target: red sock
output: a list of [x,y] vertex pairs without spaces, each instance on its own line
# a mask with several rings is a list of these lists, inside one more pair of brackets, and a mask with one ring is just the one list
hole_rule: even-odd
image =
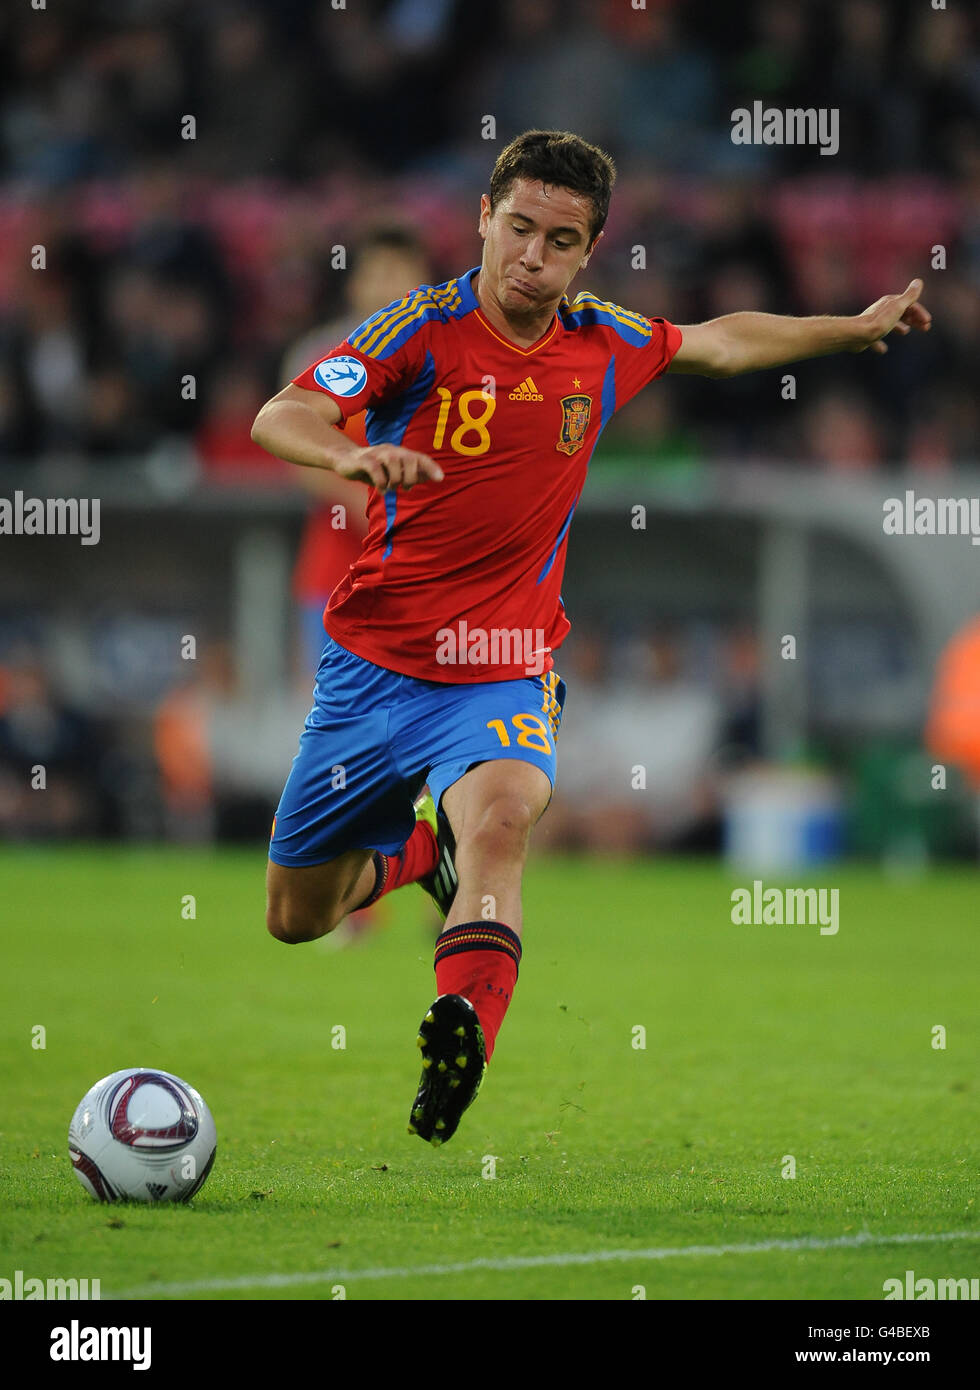
[[438,994],[460,994],[472,1003],[484,1033],[487,1061],[492,1057],[498,1031],[508,1008],[517,979],[522,950],[519,936],[505,925],[494,921],[478,921],[455,926],[444,931],[439,938],[435,950],[435,969]]
[[374,889],[359,907],[358,911],[371,905],[381,897],[397,888],[417,881],[434,871],[438,862],[439,853],[435,835],[428,823],[419,820],[404,847],[395,855],[385,855],[378,851],[374,852],[374,863],[377,875]]

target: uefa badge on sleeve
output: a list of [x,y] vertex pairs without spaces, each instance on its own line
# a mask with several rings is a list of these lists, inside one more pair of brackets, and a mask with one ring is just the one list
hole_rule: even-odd
[[362,362],[354,356],[341,356],[326,359],[317,364],[314,370],[314,379],[325,390],[339,397],[350,397],[359,393],[367,382],[367,372]]

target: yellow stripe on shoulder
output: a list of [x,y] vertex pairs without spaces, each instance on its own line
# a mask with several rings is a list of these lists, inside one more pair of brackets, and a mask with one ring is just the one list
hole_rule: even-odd
[[404,325],[423,312],[425,308],[425,298],[415,291],[390,309],[372,317],[363,331],[351,340],[353,346],[367,355],[374,356],[378,342],[391,328]]
[[647,336],[652,335],[652,328],[648,319],[637,313],[627,310],[612,302],[599,300],[597,296],[589,292],[579,293],[570,308],[573,314],[578,307],[593,307],[612,316],[618,321],[634,328],[641,333]]
[[406,328],[424,317],[433,307],[453,310],[459,306],[460,302],[457,281],[442,289],[435,290],[431,287],[417,290],[380,316],[369,321],[370,326],[351,340],[352,345],[367,356],[376,357]]
[[392,324],[386,336],[376,346],[373,353],[379,353],[413,321],[425,317],[428,311],[433,305],[437,308],[451,310],[457,308],[460,302],[458,292],[454,292],[450,287],[437,293],[430,293],[422,303],[415,313]]

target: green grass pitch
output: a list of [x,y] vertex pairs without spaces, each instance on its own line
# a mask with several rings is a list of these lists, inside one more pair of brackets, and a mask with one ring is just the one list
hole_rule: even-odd
[[[104,1297],[326,1299],[384,1299],[631,1300],[642,1286],[648,1299],[881,1299],[887,1277],[975,1277],[980,1270],[977,1206],[977,873],[943,869],[903,882],[857,866],[797,876],[792,884],[840,888],[840,933],[822,937],[817,927],[732,925],[729,894],[736,881],[714,864],[533,859],[526,880],[525,956],[519,985],[481,1094],[451,1143],[436,1151],[405,1131],[418,1077],[417,1024],[433,996],[431,904],[416,887],[389,897],[384,929],[340,951],[325,943],[286,948],[263,931],[264,851],[5,849],[2,853],[0,1276],[100,1278]],[[206,1097],[218,1123],[218,1159],[205,1187],[189,1208],[103,1207],[88,1198],[70,1171],[67,1124],[82,1093],[102,1075],[128,1065],[158,1066],[189,1079]],[[195,896],[196,917],[182,917],[184,895]],[[933,1047],[934,1026],[946,1028],[946,1048]],[[919,1242],[880,1243],[887,1236],[919,1235]],[[39,1024],[47,1046],[31,1046]]]

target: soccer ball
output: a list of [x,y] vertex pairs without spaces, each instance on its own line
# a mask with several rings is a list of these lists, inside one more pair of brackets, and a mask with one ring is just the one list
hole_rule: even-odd
[[184,1202],[199,1192],[211,1169],[216,1151],[216,1128],[211,1112],[200,1094],[180,1078],[158,1069],[137,1068],[117,1071],[97,1082],[80,1101],[69,1127],[69,1153],[75,1173],[84,1188],[99,1201]]

